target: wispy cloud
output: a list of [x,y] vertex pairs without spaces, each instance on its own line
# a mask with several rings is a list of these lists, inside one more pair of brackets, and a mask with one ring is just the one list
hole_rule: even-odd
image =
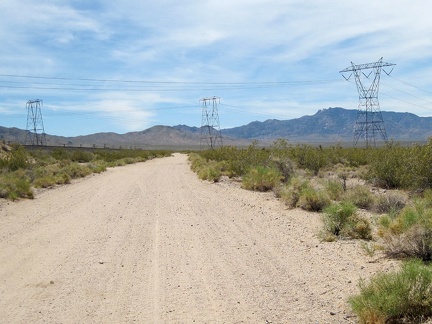
[[[44,98],[49,107],[68,107],[74,111],[87,111],[106,117],[96,129],[119,131],[139,130],[152,125],[180,123],[195,125],[199,123],[199,107],[187,113],[175,106],[198,106],[198,99],[205,96],[220,95],[223,103],[234,107],[221,113],[231,127],[257,119],[274,118],[295,118],[331,106],[357,107],[357,91],[354,84],[345,83],[338,71],[350,65],[351,60],[357,64],[372,62],[383,56],[385,61],[398,64],[392,75],[419,87],[414,87],[383,76],[383,110],[388,102],[393,110],[406,110],[421,114],[431,107],[432,93],[420,90],[432,87],[429,76],[432,69],[432,23],[429,16],[432,4],[421,0],[345,1],[256,0],[222,1],[213,0],[178,2],[171,0],[155,1],[127,0],[121,1],[39,0],[2,0],[0,4],[1,19],[0,24],[0,74],[6,75],[63,77],[71,80],[44,79],[45,85],[35,85],[37,80],[0,76],[0,106],[3,114],[34,96]],[[70,90],[84,87],[90,83],[81,79],[110,80],[147,80],[150,84],[122,84],[111,82],[90,82],[94,89]],[[258,82],[285,82],[315,81],[311,83],[257,87],[250,84]],[[140,86],[142,91],[130,91],[132,86]],[[173,106],[172,110],[158,109]],[[55,122],[62,124],[60,116]],[[76,131],[86,133],[84,128]]]

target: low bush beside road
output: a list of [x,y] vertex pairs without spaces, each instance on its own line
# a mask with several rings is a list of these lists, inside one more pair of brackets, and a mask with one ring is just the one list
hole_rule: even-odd
[[28,151],[23,147],[18,145],[14,146],[9,146],[2,144],[0,152],[0,198],[4,198],[14,200],[21,198],[34,198],[34,193],[32,188],[48,188],[57,185],[61,185],[70,183],[72,179],[82,178],[94,173],[99,173],[104,172],[107,168],[145,161],[152,158],[166,156],[172,153],[168,151],[121,150],[111,150],[107,149],[90,151],[86,150],[72,149],[64,148],[51,150],[46,148],[34,151]]
[[432,317],[432,270],[429,265],[432,260],[432,138],[425,145],[402,146],[391,142],[381,148],[343,148],[339,146],[326,147],[305,145],[293,145],[284,140],[278,140],[270,147],[259,147],[257,141],[247,148],[227,147],[194,153],[192,168],[199,163],[199,168],[212,167],[219,181],[221,175],[240,177],[244,189],[259,191],[272,190],[288,208],[301,208],[305,210],[322,213],[322,230],[318,237],[327,242],[351,239],[362,240],[361,244],[371,258],[377,250],[385,257],[403,260],[402,269],[395,273],[378,274],[368,283],[361,281],[359,295],[351,298],[349,302],[360,323],[420,323]]

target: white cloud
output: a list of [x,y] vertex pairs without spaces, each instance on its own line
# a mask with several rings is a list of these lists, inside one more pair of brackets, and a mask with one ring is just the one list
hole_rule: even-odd
[[[197,84],[180,83],[176,86],[160,84],[139,94],[127,91],[117,94],[107,91],[87,93],[83,92],[23,90],[3,89],[8,100],[26,101],[29,95],[51,96],[51,102],[79,102],[77,109],[107,114],[122,127],[132,129],[174,119],[165,112],[157,112],[150,110],[163,103],[169,105],[195,103],[201,96],[216,95],[225,97],[224,103],[252,107],[249,114],[232,110],[229,118],[240,123],[267,116],[278,118],[295,118],[329,106],[344,105],[357,108],[357,91],[354,84],[328,83],[280,88],[219,89],[211,82],[250,82],[342,79],[338,71],[350,65],[351,60],[357,64],[372,62],[383,56],[385,61],[397,64],[392,75],[427,89],[432,85],[429,76],[432,71],[432,22],[429,18],[432,4],[421,0],[374,1],[305,0],[210,0],[181,2],[172,0],[150,1],[133,0],[115,1],[51,0],[1,0],[0,5],[1,18],[0,25],[0,74],[38,75],[80,78],[192,82]],[[408,99],[420,106],[428,104],[429,94],[414,88],[391,83],[397,90],[385,91],[394,97],[394,109],[406,109]],[[419,98],[408,96],[399,90],[414,94]],[[421,107],[411,106],[412,110],[422,112]],[[98,87],[113,86],[98,82]],[[390,78],[383,78],[383,83],[390,82]],[[53,84],[60,81],[45,80]]]

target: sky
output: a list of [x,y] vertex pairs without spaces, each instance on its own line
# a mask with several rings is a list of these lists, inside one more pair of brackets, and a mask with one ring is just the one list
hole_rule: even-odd
[[[124,0],[120,1],[84,0],[0,0],[0,126],[27,129],[28,100],[43,99],[42,114],[45,133],[54,135],[75,136],[103,132],[123,133],[143,130],[156,125],[172,126],[182,124],[201,127],[204,98],[218,97],[216,104],[221,129],[245,125],[251,122],[272,119],[286,120],[314,114],[319,110],[331,107],[358,109],[359,96],[353,75],[347,81],[339,72],[347,67],[380,61],[397,65],[383,68],[379,85],[379,103],[382,111],[410,112],[420,116],[432,116],[432,2],[425,0],[349,0],[176,0]],[[364,77],[372,70],[367,70],[361,81],[367,89],[371,78]]]

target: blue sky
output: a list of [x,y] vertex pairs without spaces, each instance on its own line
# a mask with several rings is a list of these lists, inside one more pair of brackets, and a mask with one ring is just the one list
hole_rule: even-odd
[[26,101],[40,98],[45,102],[42,111],[46,134],[72,136],[111,131],[119,133],[143,130],[155,125],[201,125],[201,98],[219,96],[221,101],[218,106],[221,128],[240,126],[256,120],[297,118],[330,107],[358,108],[358,94],[354,80],[346,81],[338,72],[351,65],[374,62],[383,57],[385,62],[397,64],[391,75],[382,75],[380,86],[380,110],[409,112],[422,116],[432,116],[432,2],[424,0],[395,1],[379,0],[348,1],[336,0],[204,0],[174,1],[123,0],[118,1],[66,0],[0,0],[0,126],[26,128],[27,118]]

